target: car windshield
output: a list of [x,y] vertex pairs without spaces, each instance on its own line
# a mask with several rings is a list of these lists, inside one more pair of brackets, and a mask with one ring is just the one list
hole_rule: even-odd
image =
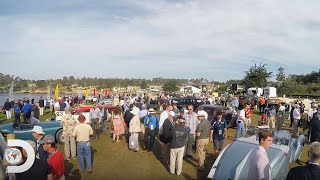
[[30,120],[30,126],[32,127],[36,125],[39,125],[40,124],[40,120],[37,119],[33,117],[31,117]]

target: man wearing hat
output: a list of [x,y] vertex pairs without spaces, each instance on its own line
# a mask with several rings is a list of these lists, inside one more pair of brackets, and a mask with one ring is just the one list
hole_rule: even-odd
[[86,119],[84,115],[80,114],[78,118],[79,124],[76,125],[73,131],[72,136],[76,138],[77,144],[77,157],[80,168],[80,172],[83,172],[86,167],[89,173],[93,172],[92,171],[91,158],[91,153],[90,144],[89,139],[90,141],[90,136],[93,135],[93,131],[92,127],[88,124],[84,123],[84,122]]
[[217,153],[223,149],[224,139],[228,138],[227,137],[227,124],[225,120],[223,119],[222,118],[222,111],[217,111],[216,116],[216,118],[213,123],[210,137],[210,141],[213,142],[214,147],[214,151],[215,155]]
[[209,121],[205,119],[205,116],[206,114],[204,110],[200,110],[202,111],[198,111],[197,117],[200,122],[197,127],[196,132],[195,130],[197,141],[196,141],[198,160],[198,169],[201,170],[205,170],[204,163],[206,155],[205,149],[207,145],[209,142],[209,138],[211,130],[211,125]]
[[39,141],[42,145],[44,150],[45,151],[47,152],[49,156],[47,161],[52,173],[53,179],[56,180],[63,180],[65,179],[64,174],[64,161],[63,154],[56,148],[55,139],[52,135],[46,135],[43,139]]
[[36,154],[37,158],[47,160],[48,156],[48,154],[44,151],[43,147],[40,142],[43,138],[43,137],[45,134],[43,131],[41,126],[34,126],[32,130],[32,136],[36,139],[37,145],[37,149]]
[[155,139],[155,135],[157,134],[159,129],[159,125],[157,117],[153,108],[150,108],[148,112],[148,115],[144,117],[144,124],[146,128],[145,133],[144,142],[145,140],[145,148],[149,150],[147,151],[152,151],[154,144]]
[[165,148],[163,149],[164,153],[164,159],[166,163],[169,163],[169,155],[170,151],[169,147],[171,140],[171,130],[175,127],[174,122],[175,113],[172,111],[170,111],[169,114],[168,118],[164,121],[163,126],[163,133],[161,139],[161,140],[164,145],[162,148]]
[[190,129],[185,127],[185,120],[181,118],[176,120],[178,126],[174,127],[171,131],[171,135],[170,150],[170,170],[171,174],[175,174],[175,169],[177,169],[176,173],[179,175],[181,174],[182,170],[183,159],[184,151],[186,143]]

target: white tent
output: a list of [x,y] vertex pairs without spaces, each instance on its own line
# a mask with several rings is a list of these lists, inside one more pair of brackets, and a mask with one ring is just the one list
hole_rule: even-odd
[[201,93],[202,92],[201,89],[197,88],[193,86],[185,86],[180,88],[180,92],[187,93]]

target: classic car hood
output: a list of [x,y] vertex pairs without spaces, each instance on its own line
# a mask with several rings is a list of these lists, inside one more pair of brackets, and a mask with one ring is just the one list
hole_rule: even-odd
[[60,126],[60,122],[56,121],[47,121],[45,122],[41,122],[39,125],[43,128],[47,128]]
[[[247,177],[249,173],[248,166],[249,168],[249,154],[258,146],[258,142],[253,142],[252,140],[255,136],[248,138],[241,138],[234,142],[224,149],[224,151],[220,154],[212,168],[207,178],[212,178],[214,174],[214,179],[242,179],[238,177]],[[271,169],[276,166],[277,162],[283,158],[287,153],[289,148],[286,148],[286,146],[281,146],[273,144],[268,150],[267,148],[267,153],[270,163]]]
[[13,123],[9,123],[7,124],[1,125],[0,127],[0,131],[3,133],[13,133]]

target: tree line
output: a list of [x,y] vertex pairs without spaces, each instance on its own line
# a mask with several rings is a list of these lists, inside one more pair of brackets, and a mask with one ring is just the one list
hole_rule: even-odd
[[[58,82],[61,86],[70,88],[72,84],[84,87],[93,86],[97,86],[100,88],[106,88],[135,86],[139,86],[143,89],[145,89],[149,86],[163,86],[165,90],[172,91],[178,90],[180,85],[191,84],[189,85],[199,86],[207,83],[220,85],[219,91],[221,92],[226,91],[231,84],[237,84],[244,85],[244,88],[273,86],[278,89],[278,95],[301,94],[307,94],[320,95],[320,70],[305,74],[295,75],[297,74],[286,74],[284,67],[279,67],[276,74],[267,70],[267,64],[256,64],[254,61],[254,65],[244,72],[244,76],[243,79],[236,79],[225,81],[227,82],[210,81],[204,78],[190,79],[173,79],[157,77],[152,79],[132,78],[127,78],[123,79],[119,78],[77,77],[71,76],[65,76],[59,79],[35,80],[25,79],[7,74],[0,73],[0,92],[8,92],[11,82],[15,83],[14,90],[15,92],[28,89],[29,84],[35,84],[39,88],[45,89],[50,83],[53,89]],[[270,79],[275,76],[277,81],[270,81]]]

